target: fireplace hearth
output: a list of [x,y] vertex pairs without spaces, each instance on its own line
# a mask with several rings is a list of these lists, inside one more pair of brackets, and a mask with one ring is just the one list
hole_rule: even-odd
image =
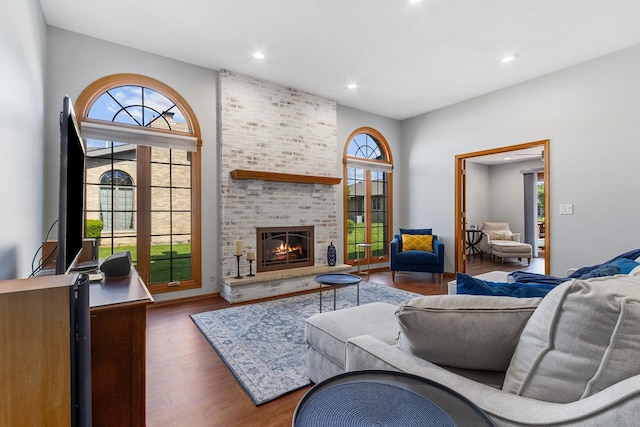
[[269,227],[257,228],[257,272],[263,272],[310,266],[314,266],[314,226],[308,226],[288,227]]

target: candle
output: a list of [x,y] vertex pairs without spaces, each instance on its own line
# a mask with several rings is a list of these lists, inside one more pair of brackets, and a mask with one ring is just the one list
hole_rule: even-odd
[[251,261],[255,260],[255,250],[251,249],[248,249],[247,252],[247,260]]
[[242,240],[235,240],[234,245],[234,255],[237,256],[241,256],[243,252],[242,245]]

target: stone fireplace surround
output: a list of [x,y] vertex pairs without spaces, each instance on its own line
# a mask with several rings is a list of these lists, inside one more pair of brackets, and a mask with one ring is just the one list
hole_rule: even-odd
[[[337,196],[339,153],[336,137],[336,104],[324,98],[268,82],[226,71],[220,71],[220,101],[221,207],[221,296],[233,303],[318,288],[314,276],[326,272],[345,272],[352,268],[347,265],[327,266],[326,249],[331,241],[338,241]],[[240,272],[242,279],[234,279],[237,271],[236,259],[233,255],[233,244],[236,239],[242,240],[244,251],[257,248],[256,231],[258,227],[277,227],[281,226],[314,226],[314,266],[258,273],[252,277],[247,276],[249,267],[245,256],[241,257]]]

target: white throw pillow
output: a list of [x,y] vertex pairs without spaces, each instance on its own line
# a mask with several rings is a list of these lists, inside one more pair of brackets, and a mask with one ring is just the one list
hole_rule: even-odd
[[503,387],[505,391],[531,398],[558,403],[572,402],[587,397],[627,378],[640,374],[640,341],[638,337],[640,325],[640,277],[618,275],[584,280],[573,280],[559,285],[544,298],[524,329],[508,370]]
[[436,364],[459,368],[500,371],[506,371],[524,325],[535,310],[541,298],[520,298],[468,295],[441,295],[419,297],[406,301],[400,305],[396,314],[400,329],[398,347],[407,352]]
[[484,232],[487,234],[491,240],[512,240],[513,233],[511,231],[507,230],[488,230]]

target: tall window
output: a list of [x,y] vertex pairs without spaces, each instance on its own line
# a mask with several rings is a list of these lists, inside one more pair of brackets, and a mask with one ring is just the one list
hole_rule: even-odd
[[199,129],[195,117],[188,105],[175,91],[163,84],[147,77],[127,74],[106,77],[89,86],[78,98],[77,106],[82,135],[87,144],[86,219],[100,219],[103,223],[99,247],[101,259],[115,252],[130,251],[136,268],[152,292],[162,292],[200,287],[200,190]]
[[103,229],[110,231],[128,231],[134,229],[133,217],[134,207],[133,180],[130,175],[125,172],[118,170],[110,170],[101,176],[100,181],[100,192],[99,196],[100,214],[100,219],[103,223]]
[[[392,224],[391,205],[392,200],[391,187],[392,171],[393,167],[390,150],[384,137],[377,131],[371,128],[360,128],[353,132],[346,143],[344,157],[345,170],[344,174],[345,192],[345,216],[346,220],[345,229],[345,262],[349,264],[355,264],[359,259],[361,263],[374,263],[388,261],[389,232]],[[366,249],[357,245],[362,243],[371,244],[370,248]]]

